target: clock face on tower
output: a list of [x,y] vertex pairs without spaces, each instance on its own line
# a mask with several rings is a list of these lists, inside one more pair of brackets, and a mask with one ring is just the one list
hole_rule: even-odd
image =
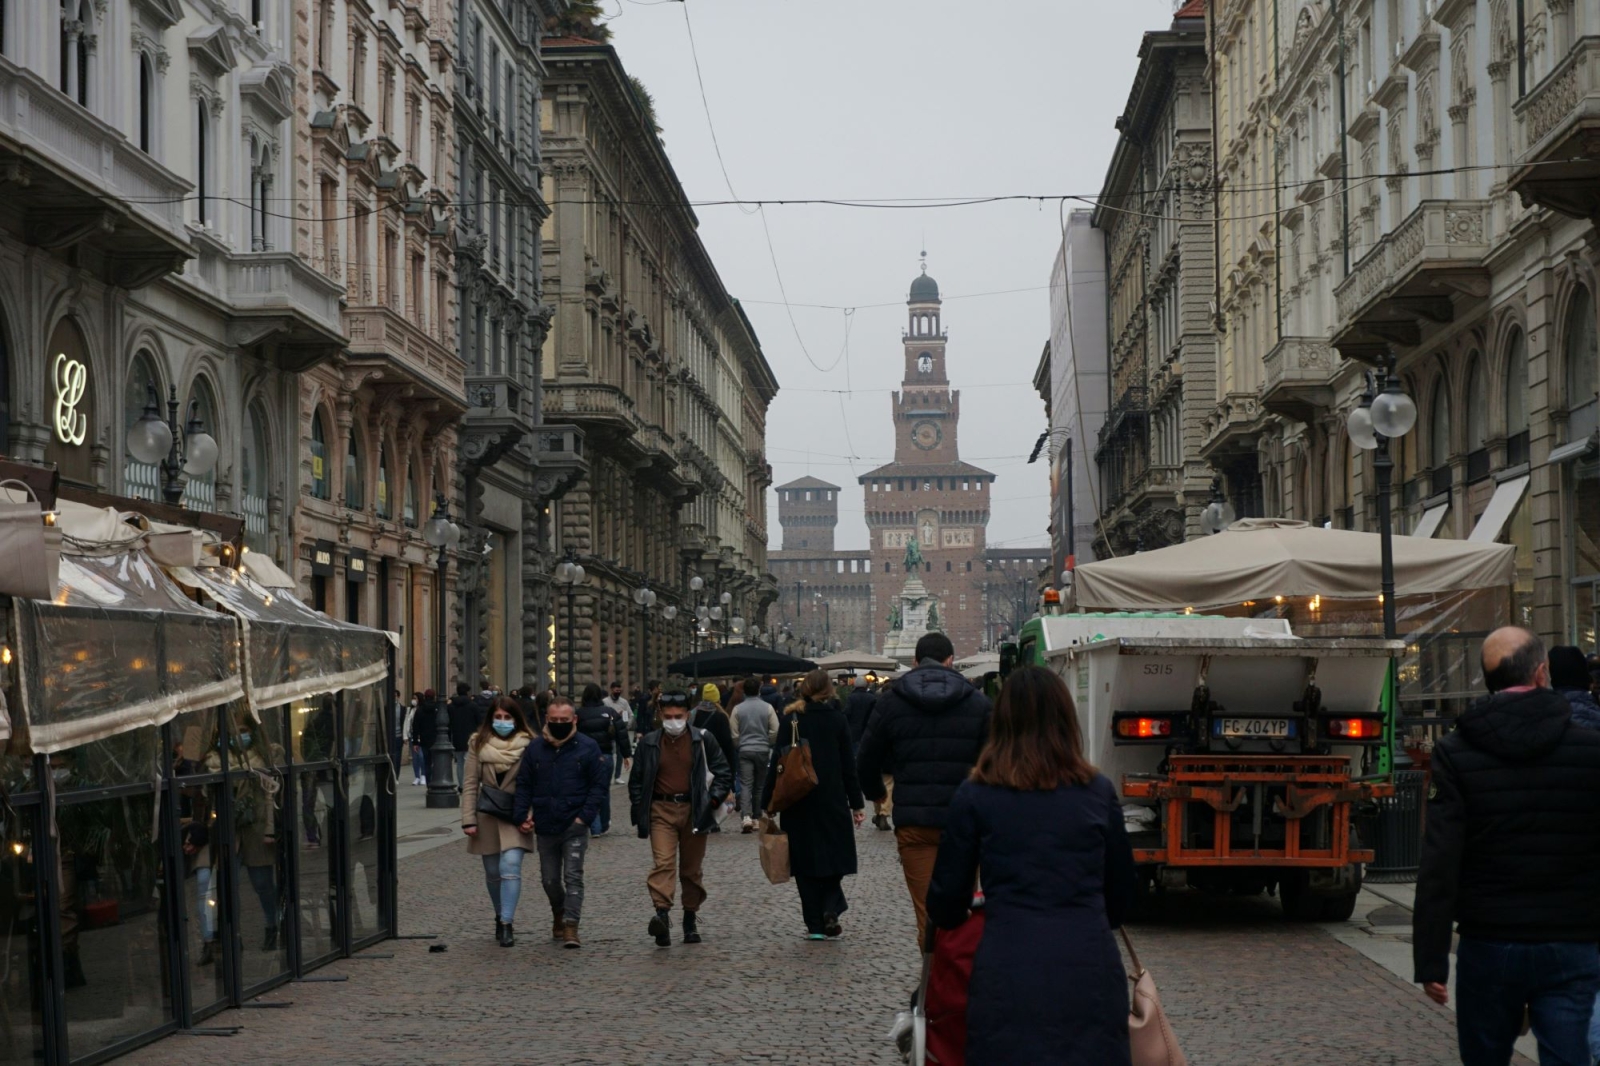
[[912,428],[911,435],[913,443],[918,447],[924,450],[930,450],[936,447],[942,440],[942,430],[935,422],[924,420],[916,423]]
[[927,374],[932,372],[933,362],[931,355],[928,353],[922,353],[917,360],[917,368],[920,373]]

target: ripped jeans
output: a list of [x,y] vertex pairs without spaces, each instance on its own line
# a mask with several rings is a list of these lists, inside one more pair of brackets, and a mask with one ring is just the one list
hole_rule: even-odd
[[520,848],[511,848],[494,855],[481,856],[484,868],[488,892],[499,920],[506,923],[513,922],[521,890],[521,866],[526,852]]

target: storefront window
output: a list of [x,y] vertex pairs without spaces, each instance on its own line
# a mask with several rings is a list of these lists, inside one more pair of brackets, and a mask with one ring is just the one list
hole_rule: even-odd
[[0,1007],[7,1024],[0,1026],[0,1066],[30,1066],[43,1059],[43,1022],[40,1010],[40,903],[35,869],[34,830],[37,807],[5,812],[0,827],[4,832],[4,846],[0,850],[0,921],[6,931],[4,971],[0,978]]
[[217,822],[222,784],[189,783],[180,778],[177,782],[179,793],[179,840],[182,857],[183,884],[181,898],[186,920],[184,930],[192,1003],[196,1010],[204,1010],[220,1003],[227,995],[222,945],[223,884],[218,863],[224,849],[220,848],[220,827]]
[[1596,631],[1600,609],[1600,460],[1589,458],[1572,462],[1566,475],[1568,482],[1568,510],[1571,520],[1569,532],[1573,601],[1570,621],[1574,642],[1589,652],[1596,651]]
[[380,447],[376,494],[376,513],[379,518],[387,519],[392,518],[392,496],[390,487],[389,466],[389,453],[387,445],[383,443]]
[[296,843],[299,850],[298,913],[302,959],[309,962],[333,952],[337,944],[337,913],[334,899],[335,865],[338,849],[332,846],[334,789],[333,769],[301,771],[296,780],[300,810],[300,838]]
[[364,483],[362,457],[357,432],[352,428],[347,447],[344,471],[344,501],[346,507],[360,511],[364,506]]
[[[159,415],[164,421],[167,413],[160,392],[160,387],[149,352],[141,350],[131,362],[125,388],[123,417],[125,431],[141,419],[150,403],[154,401]],[[154,501],[161,500],[159,464],[139,462],[130,452],[126,457],[124,469],[124,494],[131,497]]]
[[1508,542],[1514,546],[1515,573],[1513,589],[1514,623],[1530,629],[1534,626],[1533,612],[1534,598],[1533,508],[1526,496],[1517,506],[1508,524]]
[[58,812],[61,901],[60,930],[65,991],[64,1012],[70,1050],[76,1059],[159,1027],[173,1016],[165,963],[168,956],[163,884],[155,830],[156,799],[152,791],[78,803],[63,802]]

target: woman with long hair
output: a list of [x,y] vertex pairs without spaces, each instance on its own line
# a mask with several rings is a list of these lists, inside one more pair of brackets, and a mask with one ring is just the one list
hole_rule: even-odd
[[927,897],[928,918],[940,929],[953,929],[968,919],[978,870],[982,869],[985,923],[969,984],[967,1062],[973,1066],[1027,1062],[1032,1066],[1129,1066],[1128,983],[1112,930],[1121,924],[1134,896],[1136,874],[1119,798],[1111,782],[1086,761],[1075,706],[1066,684],[1050,670],[1028,666],[1015,671],[1003,686],[991,719],[989,737],[972,772],[953,797]]
[[533,835],[508,821],[477,810],[481,789],[488,786],[515,795],[518,771],[532,734],[518,701],[502,696],[494,699],[490,713],[468,742],[461,802],[463,832],[469,837],[469,853],[481,857],[489,896],[495,910],[496,941],[504,948],[514,944],[513,923],[521,889],[521,868],[524,856],[535,847]]
[[[781,829],[788,835],[791,873],[798,889],[807,938],[816,941],[840,936],[842,931],[839,919],[848,907],[842,888],[842,877],[858,872],[854,828],[862,825],[864,800],[858,779],[847,720],[833,698],[832,684],[824,670],[813,670],[800,681],[795,700],[786,708],[780,721],[773,758],[779,758],[798,741],[808,742],[818,783],[807,795],[781,813]],[[778,774],[768,769],[760,809],[768,808]]]

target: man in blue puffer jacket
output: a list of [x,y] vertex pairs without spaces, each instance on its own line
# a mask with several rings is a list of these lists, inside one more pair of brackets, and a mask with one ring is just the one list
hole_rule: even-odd
[[552,935],[566,948],[579,949],[578,929],[584,892],[583,868],[592,822],[609,785],[609,776],[598,742],[576,731],[576,711],[568,698],[556,696],[547,707],[543,733],[528,744],[518,773],[513,820],[526,833],[536,834],[542,881],[553,911]]

